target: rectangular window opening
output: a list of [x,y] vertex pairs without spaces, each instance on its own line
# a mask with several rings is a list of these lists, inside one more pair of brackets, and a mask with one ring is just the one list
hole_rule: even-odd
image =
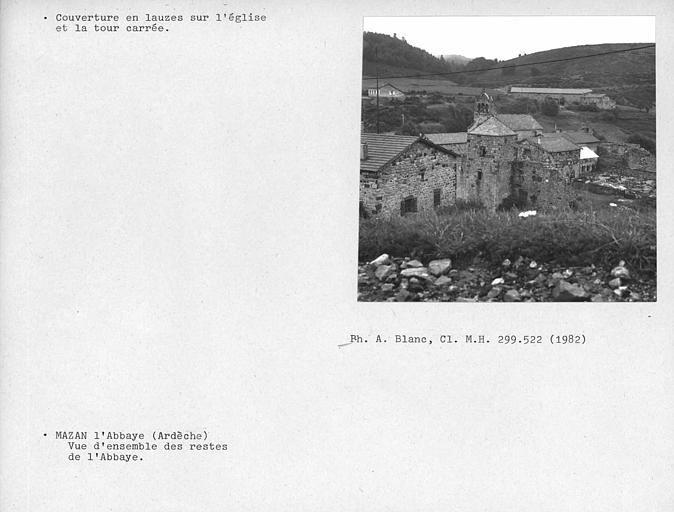
[[408,213],[413,213],[417,212],[417,200],[415,196],[410,196],[401,201],[401,215],[404,215]]

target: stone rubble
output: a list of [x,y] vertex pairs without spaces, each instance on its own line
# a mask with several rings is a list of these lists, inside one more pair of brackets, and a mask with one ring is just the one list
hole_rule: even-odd
[[562,267],[543,264],[521,256],[514,261],[506,260],[497,268],[485,268],[478,265],[460,269],[453,268],[451,259],[435,259],[425,264],[417,259],[391,257],[385,253],[369,263],[360,264],[358,276],[358,301],[376,301],[469,302],[623,302],[656,301],[655,280],[637,279],[632,275],[625,262],[621,261],[610,270],[597,268],[593,265],[580,267]]
[[447,273],[451,268],[451,259],[441,259],[439,260],[434,260],[429,262],[428,267],[430,273],[437,277]]
[[645,178],[626,175],[627,176],[616,173],[602,173],[600,174],[593,174],[587,177],[584,182],[591,191],[598,193],[613,194],[617,193],[631,199],[644,198],[655,199],[656,195],[656,183],[655,176],[652,178]]

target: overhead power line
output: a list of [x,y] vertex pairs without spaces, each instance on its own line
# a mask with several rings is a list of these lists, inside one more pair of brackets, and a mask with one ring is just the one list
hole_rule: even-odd
[[[399,75],[379,76],[378,79],[409,78],[416,78],[440,76],[447,76],[471,73],[475,73],[519,67],[535,66],[536,65],[569,61],[595,57],[612,54],[623,53],[650,48],[654,48],[655,44],[647,45],[625,49],[617,50],[566,58],[541,61],[530,63],[516,64],[503,66],[484,68],[473,70],[456,71],[437,73],[433,73],[406,75]],[[366,76],[363,79],[373,79],[376,77]]]

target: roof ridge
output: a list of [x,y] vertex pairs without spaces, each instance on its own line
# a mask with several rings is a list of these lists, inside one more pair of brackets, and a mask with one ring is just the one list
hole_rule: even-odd
[[[504,123],[497,118],[496,115],[492,115],[476,126],[469,127],[468,133],[499,136],[504,136],[515,135],[517,134]],[[481,126],[485,132],[489,128],[485,126],[489,123],[492,123],[497,128],[504,128],[506,131],[506,133],[491,134],[487,133],[479,133],[478,130]]]

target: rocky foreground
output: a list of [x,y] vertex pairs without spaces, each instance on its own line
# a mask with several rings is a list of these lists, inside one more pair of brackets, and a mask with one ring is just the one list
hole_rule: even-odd
[[441,259],[430,261],[425,265],[419,260],[407,258],[392,258],[385,253],[371,262],[359,265],[358,284],[358,301],[491,302],[583,302],[635,302],[656,300],[655,280],[642,280],[632,275],[623,261],[611,269],[601,269],[592,265],[588,267],[561,267],[542,264],[527,258],[520,257],[515,261],[505,260],[498,269],[483,268],[477,265],[463,269],[452,268],[451,259]]

